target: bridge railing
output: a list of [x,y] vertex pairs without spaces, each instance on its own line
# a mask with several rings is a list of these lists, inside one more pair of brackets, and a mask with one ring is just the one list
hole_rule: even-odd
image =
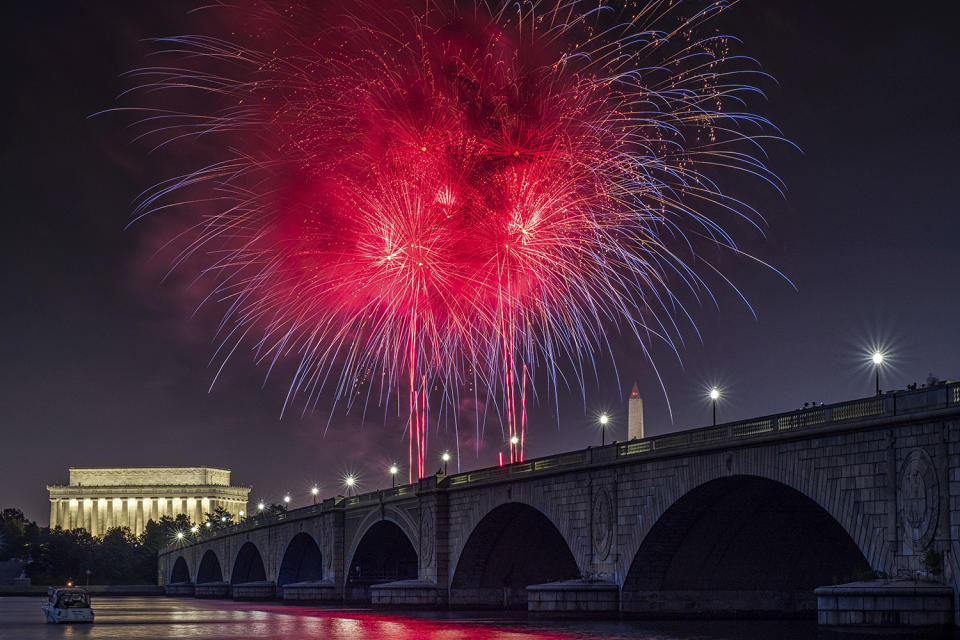
[[[960,383],[949,383],[913,390],[889,392],[879,396],[829,405],[820,405],[789,412],[625,442],[490,468],[456,474],[448,477],[449,487],[488,481],[500,481],[532,473],[644,454],[652,455],[667,450],[708,446],[724,441],[737,442],[783,433],[788,434],[811,428],[875,418],[902,415],[960,405]],[[606,453],[614,447],[616,452]]]
[[790,433],[805,429],[881,417],[892,417],[960,405],[960,383],[949,383],[913,390],[889,392],[879,396],[829,405],[819,405],[790,412],[692,430],[617,444],[617,457],[631,456],[683,447],[694,447],[712,444],[722,441],[742,441],[778,433]]

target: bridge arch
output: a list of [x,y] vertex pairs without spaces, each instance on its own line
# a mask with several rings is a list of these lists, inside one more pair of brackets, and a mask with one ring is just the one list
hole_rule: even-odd
[[178,556],[172,567],[169,578],[168,583],[190,583],[190,572],[185,558],[182,556]]
[[257,547],[251,542],[247,540],[239,549],[236,555],[230,575],[230,584],[241,584],[253,582],[263,582],[267,581],[265,568],[261,554]]
[[581,574],[578,564],[565,538],[549,518],[539,510],[525,503],[509,502],[497,506],[485,514],[471,531],[455,561],[450,590],[450,605],[475,605],[526,608],[527,602],[526,587],[532,584],[579,578]]
[[347,558],[346,575],[346,597],[352,600],[370,600],[369,587],[374,584],[417,578],[419,573],[418,538],[412,534],[414,524],[396,510],[388,509],[382,513],[378,512],[372,513],[361,522]]
[[199,564],[195,582],[198,584],[204,583],[219,582],[223,582],[223,575],[221,565],[219,559],[213,549],[207,549],[204,553]]
[[703,482],[677,499],[653,522],[639,547],[624,578],[621,596],[621,609],[629,612],[662,613],[681,611],[737,611],[809,613],[817,609],[813,591],[818,586],[850,581],[864,575],[871,567],[855,541],[837,519],[810,497],[783,483],[755,475],[731,475]]
[[276,583],[278,587],[288,584],[309,581],[318,581],[323,579],[323,571],[322,554],[319,546],[312,536],[305,532],[298,532],[289,542],[280,561]]

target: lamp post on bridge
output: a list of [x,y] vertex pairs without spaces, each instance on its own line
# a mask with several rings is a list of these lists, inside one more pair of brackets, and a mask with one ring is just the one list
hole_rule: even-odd
[[396,477],[398,472],[398,468],[396,464],[389,466],[389,473],[391,474],[392,484],[392,488],[396,488]]
[[875,394],[879,396],[880,395],[879,378],[879,374],[880,368],[884,360],[884,354],[878,350],[872,354],[871,359],[874,365],[875,373]]
[[443,464],[443,471],[444,475],[448,475],[448,463],[450,459],[450,453],[445,451],[441,457]]
[[718,388],[714,387],[709,391],[709,396],[712,402],[712,422],[715,427],[716,424],[716,412],[717,402],[720,396],[720,392]]
[[601,433],[601,446],[605,446],[605,433],[606,427],[609,421],[609,418],[607,414],[601,414],[599,418],[600,427]]

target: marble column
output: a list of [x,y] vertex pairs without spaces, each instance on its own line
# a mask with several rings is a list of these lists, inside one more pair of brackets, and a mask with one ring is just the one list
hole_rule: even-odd
[[58,513],[58,509],[59,501],[51,498],[50,503],[50,511],[49,526],[52,530],[56,525]]
[[134,535],[139,535],[142,533],[144,524],[144,515],[145,499],[138,499],[135,515]]

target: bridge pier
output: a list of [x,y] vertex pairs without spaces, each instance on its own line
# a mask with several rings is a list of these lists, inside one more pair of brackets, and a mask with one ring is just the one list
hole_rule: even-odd
[[165,585],[164,589],[166,596],[183,597],[193,597],[195,594],[195,585],[191,583],[173,583]]
[[374,606],[393,607],[444,608],[447,604],[447,592],[434,583],[417,580],[406,580],[377,584],[370,587],[371,602]]
[[275,599],[277,595],[277,588],[275,583],[271,581],[254,581],[256,582],[241,583],[232,585],[231,590],[231,597],[235,600],[268,600]]
[[196,583],[194,594],[196,598],[223,599],[230,597],[230,587],[229,583],[223,582],[214,582],[210,583]]
[[876,627],[902,628],[907,627],[918,627],[940,630],[953,625],[953,608],[954,592],[952,588],[942,584],[909,580],[876,580],[817,588],[816,593],[818,604],[818,623],[823,626],[839,628]]
[[278,592],[284,601],[306,601],[330,604],[335,604],[343,601],[342,593],[333,582],[324,580],[325,581],[309,581],[286,584],[279,588]]
[[599,615],[616,616],[619,609],[619,587],[616,583],[595,581],[573,580],[527,586],[527,610],[532,613],[554,615]]

